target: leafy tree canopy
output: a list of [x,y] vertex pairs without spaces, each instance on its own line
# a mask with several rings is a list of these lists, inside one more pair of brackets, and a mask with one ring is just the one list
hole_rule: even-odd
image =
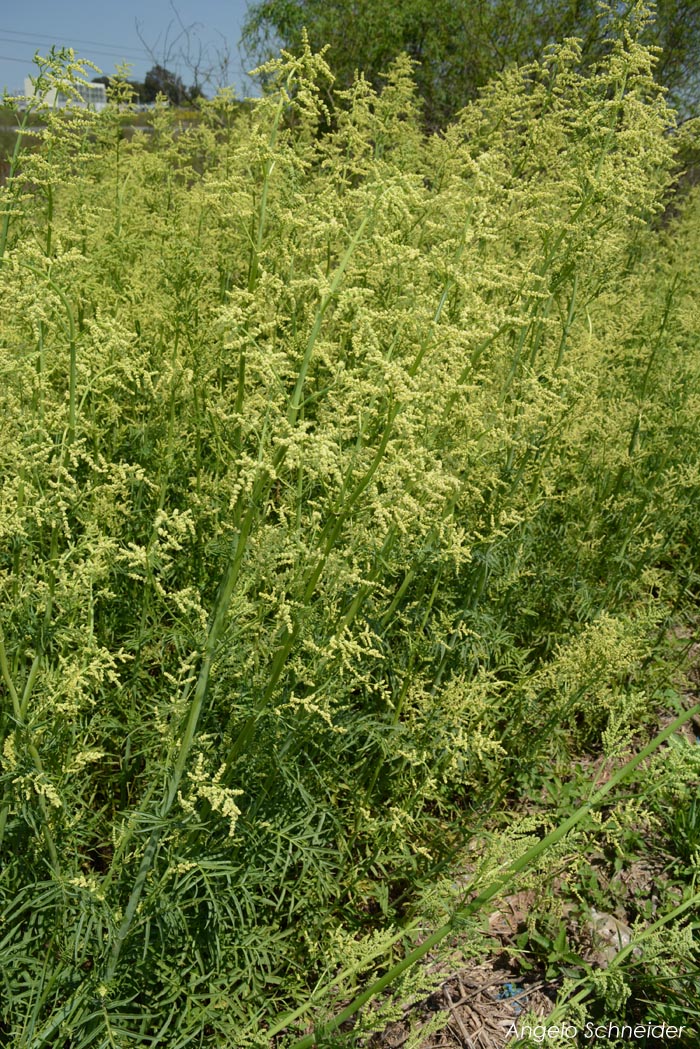
[[[146,74],[143,82],[133,81],[128,81],[133,90],[135,100],[147,104],[153,103],[159,94],[165,95],[171,104],[178,106],[182,106],[194,101],[198,98],[204,97],[202,89],[197,84],[187,87],[181,77],[162,65],[156,63]],[[108,88],[112,82],[112,78],[105,76],[92,78],[95,83],[104,83]]]
[[166,95],[173,105],[179,105],[187,100],[187,90],[180,76],[172,72],[163,66],[156,64],[145,75],[144,82],[146,101],[153,102],[158,94]]
[[[348,86],[359,69],[376,88],[382,83],[381,74],[397,54],[404,51],[417,62],[416,81],[425,106],[424,116],[429,127],[442,126],[475,95],[486,82],[512,63],[524,63],[540,58],[549,44],[574,35],[582,41],[582,59],[589,68],[601,59],[610,35],[638,4],[600,3],[595,0],[534,0],[527,4],[513,0],[367,0],[260,0],[250,5],[243,33],[243,43],[253,60],[264,62],[282,47],[297,50],[305,28],[313,50],[330,44],[327,58],[341,87]],[[700,0],[658,0],[653,20],[649,20],[644,35],[645,42],[661,48],[656,69],[657,79],[669,89],[672,101],[686,114],[697,109],[700,92]]]

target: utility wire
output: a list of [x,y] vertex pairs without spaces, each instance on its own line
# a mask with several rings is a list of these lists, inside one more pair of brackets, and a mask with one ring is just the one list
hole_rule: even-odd
[[[120,51],[116,49],[113,52],[105,50],[99,50],[95,47],[91,47],[91,52],[97,54],[102,54],[108,57],[130,57],[136,60],[142,61],[148,57],[145,51],[138,55],[133,53],[129,54],[125,51]],[[0,40],[4,43],[27,45],[32,46],[36,45],[40,48],[46,46],[38,43],[37,41],[24,39],[16,40],[0,35]],[[61,38],[66,42],[66,46],[73,46],[68,42],[68,38]],[[58,46],[58,41],[53,42]]]
[[[79,43],[94,48],[91,53],[114,59],[131,60],[141,62],[149,62],[153,56],[146,49],[138,50],[119,50],[118,46],[112,45],[102,45],[96,42],[71,38],[71,42],[68,46]],[[0,34],[0,39],[3,43],[20,44],[32,46],[36,44],[41,48],[39,37],[43,37],[57,46],[59,39],[67,40],[66,36],[56,37],[45,34],[34,34],[32,39],[11,39],[5,35],[14,31],[1,29]],[[32,59],[20,59],[12,56],[0,55],[0,60],[9,61],[30,66]],[[230,62],[228,67],[242,75],[248,72],[239,64]],[[89,55],[78,55],[77,58],[89,58]],[[103,47],[112,49],[110,50],[96,50]]]
[[[89,51],[85,51],[91,55],[104,55],[108,58],[130,58],[138,62],[143,62],[148,59],[148,55],[131,55],[126,51],[105,51],[101,50],[96,47],[90,47]],[[4,44],[18,44],[27,45],[35,48],[35,50],[41,50],[47,45],[43,44],[37,45],[35,40],[9,40],[5,37],[0,37],[0,42]],[[72,47],[72,44],[66,42],[65,47]],[[80,56],[82,52],[78,52],[77,48],[73,48]],[[62,45],[57,41],[56,42],[57,47]]]
[[[33,31],[14,31],[0,27],[0,33],[13,37],[31,37],[30,42],[44,40],[54,43],[60,39],[65,39],[65,33],[51,34],[47,34],[37,33]],[[74,42],[86,45],[120,50],[121,45],[105,42],[100,42],[72,37]],[[143,55],[147,55],[146,48],[139,48],[138,45],[131,44],[123,46],[125,50],[136,51]]]

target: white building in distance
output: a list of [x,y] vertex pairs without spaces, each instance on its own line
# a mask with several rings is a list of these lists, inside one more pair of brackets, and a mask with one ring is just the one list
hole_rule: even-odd
[[[43,104],[51,108],[63,108],[70,104],[78,107],[93,109],[99,111],[105,108],[107,101],[106,86],[102,83],[92,83],[88,84],[76,84],[75,88],[79,97],[70,97],[55,88],[51,89],[43,94],[42,99]],[[24,81],[24,92],[26,97],[31,98],[35,97],[35,89],[30,78],[26,77]]]

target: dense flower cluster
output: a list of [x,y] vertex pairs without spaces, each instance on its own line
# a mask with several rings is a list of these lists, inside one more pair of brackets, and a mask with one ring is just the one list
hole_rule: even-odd
[[[668,614],[695,587],[700,515],[698,320],[689,282],[699,246],[697,197],[668,233],[658,223],[673,168],[672,116],[651,76],[653,57],[628,35],[591,76],[577,72],[578,44],[569,40],[539,65],[508,71],[441,135],[423,135],[407,57],[396,60],[379,95],[361,78],[334,97],[322,56],[284,56],[267,70],[277,89],[249,107],[220,94],[185,131],[159,108],[152,133],[125,138],[117,105],[101,113],[47,113],[39,148],[23,151],[0,195],[0,596],[2,727],[0,842],[8,859],[0,891],[4,994],[0,1030],[18,1045],[126,1045],[132,1035],[154,1045],[170,1024],[175,1044],[263,1045],[278,1012],[369,967],[427,881],[472,831],[470,812],[497,801],[545,765],[565,768],[575,747],[615,751],[652,705],[637,672]],[[505,834],[491,866],[499,868],[512,839]]]

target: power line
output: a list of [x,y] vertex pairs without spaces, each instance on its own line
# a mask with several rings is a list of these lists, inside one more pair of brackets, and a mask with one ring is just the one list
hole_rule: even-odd
[[[115,60],[131,60],[141,62],[148,62],[154,60],[154,55],[146,49],[119,50],[118,45],[101,44],[97,42],[71,38],[72,43],[68,46],[79,43],[92,47],[92,54],[101,56]],[[59,39],[67,40],[66,36],[55,37],[45,34],[33,34],[31,39],[11,39],[4,34],[12,34],[16,37],[20,36],[19,32],[2,29],[0,39],[3,43],[9,43],[33,46],[35,44],[42,46],[39,38],[43,38],[56,46]],[[33,60],[33,54],[31,59],[19,59],[15,57],[0,55],[0,59],[30,66]],[[247,72],[240,64],[229,62],[229,68],[240,74]],[[182,56],[172,56],[170,61],[178,64],[182,60]],[[87,55],[77,55],[78,59],[90,57]],[[103,46],[112,50],[100,50]]]
[[[38,42],[34,40],[24,39],[20,39],[16,40],[0,35],[0,41],[15,44],[28,45],[32,46]],[[98,53],[108,55],[110,54],[107,50],[99,50],[92,48],[93,53]],[[131,57],[141,60],[146,54],[144,51],[143,54],[137,55],[132,53]],[[114,55],[125,55],[128,53],[114,48]],[[63,39],[67,41],[69,39],[65,37]],[[58,45],[58,41],[54,42]]]
[[22,64],[26,66],[33,64],[31,59],[19,59],[15,57],[3,55],[0,55],[0,60],[14,62]]
[[[22,36],[30,36],[32,41],[45,40],[55,44],[58,39],[66,39],[65,34],[49,34],[37,33],[33,31],[15,31],[2,28],[0,32],[9,36],[17,37]],[[102,47],[119,50],[122,46],[107,42],[100,42],[72,37],[73,42],[96,47]],[[147,56],[148,52],[144,49],[140,48],[136,45],[124,45],[124,50],[137,51],[141,54]]]
[[[92,56],[100,56],[104,58],[110,59],[116,62],[120,60],[126,60],[144,62],[148,62],[148,58],[140,57],[136,60],[135,56],[129,56],[123,53],[116,52],[114,53],[107,53],[92,49],[89,53],[75,52],[75,57],[77,61],[85,60],[90,61]],[[34,51],[30,60],[28,61],[33,62]],[[1,39],[3,43],[9,42]]]

